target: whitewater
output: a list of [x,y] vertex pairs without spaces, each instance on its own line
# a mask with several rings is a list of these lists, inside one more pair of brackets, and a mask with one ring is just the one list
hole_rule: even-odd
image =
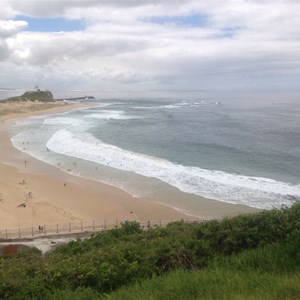
[[[295,108],[290,105],[265,106],[237,107],[218,99],[199,99],[194,100],[184,99],[129,100],[125,101],[120,99],[101,101],[101,106],[67,113],[29,118],[18,122],[14,128],[12,139],[13,144],[16,148],[57,167],[58,162],[66,162],[61,167],[77,175],[91,178],[120,187],[139,197],[148,196],[169,185],[184,193],[196,195],[229,203],[242,204],[257,208],[269,209],[275,207],[289,206],[300,197],[299,171],[300,151],[299,138],[300,126]],[[72,164],[79,159],[81,165],[75,169]],[[184,208],[184,204],[178,203],[179,209]],[[29,142],[24,148],[24,140]],[[142,185],[148,180],[148,185]]]

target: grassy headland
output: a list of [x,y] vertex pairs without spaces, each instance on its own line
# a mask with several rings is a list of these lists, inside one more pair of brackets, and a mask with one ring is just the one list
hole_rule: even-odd
[[3,101],[4,102],[12,102],[33,101],[43,101],[50,102],[54,101],[53,98],[53,94],[49,90],[45,90],[35,89],[37,90],[27,91],[23,94],[21,96],[11,97]]
[[79,240],[60,247],[44,256],[36,250],[29,250],[15,257],[0,257],[0,299],[7,299],[170,299],[300,299],[300,203],[296,203],[290,208],[276,209],[251,215],[244,215],[220,221],[186,224],[182,222],[173,223],[164,228],[155,228],[145,232],[135,223],[124,224],[122,228],[103,232],[87,240]]

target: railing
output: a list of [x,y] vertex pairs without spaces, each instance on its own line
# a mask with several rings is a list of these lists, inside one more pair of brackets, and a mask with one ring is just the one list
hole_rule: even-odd
[[[87,232],[93,232],[107,230],[120,227],[122,223],[128,222],[129,221],[113,220],[95,220],[89,221],[73,222],[60,224],[56,224],[48,225],[50,224],[37,225],[29,227],[9,228],[0,229],[0,240],[14,239],[31,238],[46,236],[73,234]],[[175,220],[137,221],[142,226],[140,227],[146,230],[155,227],[163,227],[172,222],[176,221],[193,222],[198,222],[202,220],[196,219],[182,219],[180,220]]]

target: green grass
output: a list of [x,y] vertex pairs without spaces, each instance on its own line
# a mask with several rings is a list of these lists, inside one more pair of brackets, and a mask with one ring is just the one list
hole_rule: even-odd
[[96,235],[90,239],[74,241],[60,247],[44,256],[37,250],[30,250],[13,257],[0,257],[0,299],[96,299],[100,298],[123,299],[282,299],[300,299],[299,289],[300,255],[300,202],[288,209],[272,210],[253,215],[241,216],[221,221],[212,221],[200,224],[185,224],[181,222],[172,223],[165,228],[156,228],[144,233],[136,222],[123,225],[121,229],[110,230]]
[[108,299],[198,299],[300,299],[300,265],[296,258],[287,253],[284,245],[275,244],[271,246],[266,246],[258,249],[246,251],[240,254],[229,257],[220,257],[214,260],[208,268],[200,271],[195,271],[177,270],[172,272],[165,276],[146,280],[129,287],[120,288],[117,292],[112,293]]
[[158,277],[135,285],[131,287],[123,288],[116,292],[111,294],[107,299],[122,299],[126,300],[135,299],[170,299],[174,300],[193,299],[263,299],[300,299],[300,272],[296,273],[283,275],[266,273],[261,273],[248,271],[240,272],[218,269],[209,269],[198,272],[189,272],[182,270],[175,271],[162,278]]
[[145,299],[168,299],[172,300],[197,299],[277,299],[300,299],[300,265],[297,257],[291,255],[291,251],[286,251],[286,245],[276,243],[275,244],[261,247],[251,250],[247,250],[239,254],[228,257],[224,256],[218,257],[212,260],[210,265],[205,269],[197,271],[189,271],[180,269],[171,272],[163,276],[154,276],[154,278],[143,280],[122,288],[108,295],[101,295],[90,289],[81,289],[74,291],[55,291],[53,295],[49,295],[49,299],[122,299],[126,300]]

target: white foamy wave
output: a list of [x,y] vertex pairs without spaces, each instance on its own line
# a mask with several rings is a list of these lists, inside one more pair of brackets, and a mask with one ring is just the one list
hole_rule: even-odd
[[157,106],[134,106],[131,108],[135,109],[150,110],[155,110],[163,108],[164,106],[159,105]]
[[208,102],[204,100],[200,100],[202,101],[190,102],[184,101],[176,103],[164,105],[152,106],[135,106],[132,108],[137,109],[147,109],[151,110],[156,109],[179,109],[187,107],[197,107],[195,108],[205,105],[219,105],[222,103],[218,102]]
[[51,117],[53,118],[48,118],[44,120],[43,124],[46,125],[72,125],[77,124],[81,121],[77,118],[63,117]]
[[182,107],[182,106],[174,104],[170,104],[170,105],[161,106],[162,109],[178,109]]
[[15,120],[15,127],[18,127],[30,125],[40,122],[40,120],[44,117],[42,116],[31,116],[23,119],[19,119]]
[[135,106],[131,108],[136,109],[151,110],[164,109],[176,109],[181,108],[181,106],[176,104],[169,104],[167,105],[150,106]]
[[[200,107],[204,105],[221,105],[221,102],[209,102],[205,100],[200,100],[202,101],[190,102],[182,102],[174,104],[174,105],[176,108],[189,106],[190,107]],[[169,107],[172,108],[174,107]],[[168,108],[167,106],[166,108]]]
[[300,197],[300,185],[296,186],[266,178],[252,177],[226,173],[222,171],[216,171],[206,170],[195,167],[189,167],[173,163],[169,161],[129,151],[104,143],[85,132],[78,137],[66,129],[57,131],[46,144],[49,149],[58,153],[94,162],[121,170],[132,172],[148,177],[156,178],[173,186],[185,192],[230,203],[243,204],[259,208],[266,208],[279,207],[283,205],[290,205],[294,201],[294,197]]
[[102,119],[106,120],[113,119],[127,120],[141,118],[137,116],[134,116],[126,115],[124,111],[118,111],[102,110],[97,113],[93,113],[85,116],[85,118]]

